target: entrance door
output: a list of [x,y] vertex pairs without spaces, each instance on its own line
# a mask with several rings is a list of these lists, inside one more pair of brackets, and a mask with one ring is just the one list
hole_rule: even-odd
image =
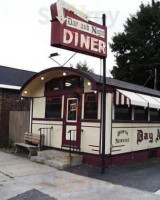
[[[63,135],[62,146],[67,146],[68,148],[71,144],[71,146],[76,148],[80,148],[81,122],[80,123],[81,115],[81,106],[82,108],[81,96],[77,97],[79,98],[72,96],[69,95],[65,97],[64,102],[64,114],[63,131]],[[70,132],[71,130],[71,134]]]

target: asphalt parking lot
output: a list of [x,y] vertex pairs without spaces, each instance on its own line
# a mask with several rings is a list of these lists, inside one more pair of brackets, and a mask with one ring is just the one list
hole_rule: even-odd
[[145,191],[156,193],[159,189],[160,191],[160,159],[153,159],[145,162],[141,162],[128,165],[115,166],[109,167],[106,171],[105,175],[102,175],[100,169],[98,168],[82,165],[84,166],[78,166],[67,169],[67,171],[80,175],[88,177],[91,177],[95,179],[106,181],[112,183],[116,185],[120,185],[133,188],[139,189]]

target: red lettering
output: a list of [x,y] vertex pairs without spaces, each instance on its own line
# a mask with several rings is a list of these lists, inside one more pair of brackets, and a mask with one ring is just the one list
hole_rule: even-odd
[[153,143],[153,133],[149,133],[149,140],[150,138],[149,142],[152,143]]
[[158,128],[157,131],[156,144],[160,139],[160,130]]
[[141,130],[137,130],[137,144],[141,143],[143,140],[143,131]]
[[144,133],[144,139],[147,140],[148,140],[148,133]]

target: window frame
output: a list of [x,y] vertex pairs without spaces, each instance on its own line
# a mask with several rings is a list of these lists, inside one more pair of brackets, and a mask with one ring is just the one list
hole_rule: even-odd
[[[134,117],[134,121],[139,123],[144,122],[150,122],[149,117],[148,119],[149,113],[149,108],[147,107],[138,106],[134,106]],[[145,112],[145,119],[141,119],[143,120],[139,119],[138,120],[135,116],[136,116],[136,110],[137,108],[141,108],[142,110],[142,107]]]
[[[46,101],[45,110],[45,119],[56,119],[54,120],[62,119],[62,95],[61,97],[57,96],[59,97],[46,97]],[[49,99],[50,98],[55,99],[59,99],[60,100],[61,108],[60,115],[60,119],[58,116],[57,118],[53,117],[47,117],[47,99]]]
[[[67,111],[66,118],[66,122],[77,122],[78,118],[78,98],[67,98]],[[76,110],[76,120],[70,120],[69,121],[68,116],[69,112],[68,114],[69,109],[68,111],[69,101],[71,101],[72,100],[76,100],[77,107]]]
[[[45,93],[52,92],[63,92],[65,90],[75,90],[79,88],[80,89],[84,89],[84,78],[80,76],[74,75],[70,75],[68,76],[56,78],[54,78],[45,83]],[[72,79],[76,79],[76,86],[74,88],[68,87],[65,86],[66,81],[68,80],[68,81]],[[60,85],[61,88],[58,90],[49,89],[47,88],[52,88],[52,82],[56,81],[54,82],[59,81]]]
[[[160,110],[158,109],[150,108],[149,110],[149,114],[150,122],[159,122],[160,123]],[[157,111],[158,115],[158,116],[159,119],[157,120],[150,119],[153,118],[151,116],[151,112],[154,112],[152,111]]]
[[[63,82],[62,78],[55,78],[45,83],[45,92],[54,91],[59,91],[63,90]],[[51,88],[51,84],[54,82],[57,82],[55,81],[59,81],[60,85],[61,88],[58,90],[54,90],[53,88],[51,89],[46,88],[49,87]],[[50,86],[47,86],[48,85]]]
[[[84,104],[84,109],[83,120],[85,121],[89,120],[87,121],[97,121],[98,119],[98,107],[99,109],[98,105],[99,101],[98,103],[98,93],[94,94],[96,93],[85,93]],[[97,103],[97,108],[96,119],[94,118],[91,119],[90,117],[90,119],[85,117],[86,105],[86,104],[90,104],[88,103]],[[88,97],[92,96],[96,97],[95,101],[90,101],[89,102]]]
[[[115,105],[114,108],[114,121],[123,122],[128,122],[132,121],[132,113],[133,111],[132,106],[124,105]],[[123,118],[121,119],[116,118],[116,109],[117,107],[121,108],[124,109],[122,108],[128,109],[129,113],[128,111],[128,115],[130,115],[128,119]],[[121,114],[122,116],[122,113]]]

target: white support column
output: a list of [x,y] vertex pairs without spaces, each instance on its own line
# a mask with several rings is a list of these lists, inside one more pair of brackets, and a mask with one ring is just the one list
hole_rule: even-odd
[[131,120],[134,121],[134,113],[135,111],[134,106],[132,106],[131,111]]
[[150,108],[149,107],[145,109],[148,109],[148,121],[150,121]]
[[33,109],[33,104],[34,98],[32,98],[30,102],[30,118],[29,131],[31,134],[32,130],[32,123]]
[[112,97],[112,103],[111,101],[112,105],[112,120],[115,120],[115,110],[114,97],[115,94],[113,92]]
[[61,114],[61,118],[63,118],[64,112],[64,94],[62,97],[62,107]]
[[85,94],[82,94],[82,108],[81,119],[84,119],[84,112],[85,100]]
[[98,120],[102,119],[101,118],[101,93],[98,93]]

